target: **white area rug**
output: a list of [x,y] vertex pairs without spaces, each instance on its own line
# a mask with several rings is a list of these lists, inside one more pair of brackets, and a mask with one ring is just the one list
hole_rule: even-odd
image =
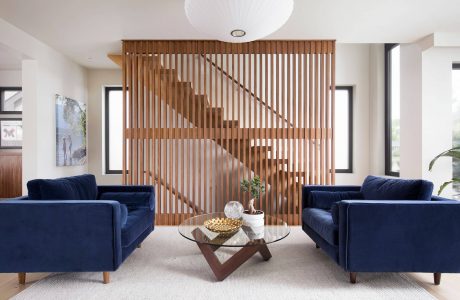
[[[217,282],[210,268],[196,245],[180,236],[176,227],[158,227],[143,243],[141,248],[136,250],[116,272],[111,273],[111,283],[107,285],[101,283],[102,273],[78,273],[54,274],[38,282],[19,294],[13,299],[192,299],[204,299],[208,300],[223,299],[350,299],[434,299],[430,294],[403,274],[389,273],[358,274],[358,283],[354,285],[350,284],[348,275],[320,250],[315,248],[314,244],[299,227],[293,227],[290,235],[285,239],[269,246],[273,257],[265,263],[258,253],[222,282]],[[217,250],[222,258],[236,249]]]

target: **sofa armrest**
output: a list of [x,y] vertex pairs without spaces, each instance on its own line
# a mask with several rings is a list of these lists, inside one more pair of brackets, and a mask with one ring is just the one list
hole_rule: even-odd
[[339,201],[339,263],[345,270],[353,272],[460,272],[460,203],[448,201],[388,201],[382,200],[372,201],[363,200],[359,201]]
[[[316,204],[310,203],[310,200],[311,192],[315,191],[334,192],[356,192],[360,191],[361,187],[360,186],[342,185],[338,186],[338,185],[334,186],[314,185],[304,185],[302,188],[302,209],[306,208],[307,207],[316,207]],[[328,203],[323,204],[330,207],[335,200]]]
[[68,272],[91,271],[109,271],[116,270],[122,261],[120,211],[120,204],[115,201],[91,201],[69,200],[64,201],[56,200],[51,201],[35,200],[8,200],[0,203],[0,272]]
[[147,208],[154,212],[155,206],[155,192],[153,186],[139,186],[141,185],[134,186],[112,185],[106,185],[104,186],[98,186],[98,199],[108,200],[112,200],[117,201],[130,207],[143,208]]

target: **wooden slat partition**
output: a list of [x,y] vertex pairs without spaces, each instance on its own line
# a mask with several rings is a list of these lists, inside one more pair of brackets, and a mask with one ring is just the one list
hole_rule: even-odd
[[301,185],[306,184],[333,184],[335,175],[334,164],[334,141],[335,41],[259,41],[241,44],[232,44],[215,41],[136,41],[123,41],[122,67],[123,71],[123,98],[125,111],[122,120],[124,128],[123,155],[123,184],[155,184],[157,197],[156,222],[161,225],[177,225],[186,218],[199,213],[222,211],[227,201],[238,200],[246,206],[250,198],[239,190],[239,181],[259,175],[265,183],[267,191],[256,205],[267,214],[282,218],[292,225],[301,224]]

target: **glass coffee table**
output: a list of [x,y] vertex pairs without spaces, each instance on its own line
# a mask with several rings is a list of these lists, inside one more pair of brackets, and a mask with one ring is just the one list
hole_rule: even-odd
[[[179,225],[179,233],[187,239],[196,243],[201,251],[218,280],[222,281],[256,253],[259,252],[265,261],[269,260],[272,257],[267,245],[281,240],[289,235],[290,229],[286,222],[271,216],[265,216],[265,226],[257,228],[243,226],[236,232],[229,234],[221,234],[210,231],[203,225],[205,221],[215,218],[225,218],[224,213],[210,213],[189,218]],[[221,263],[214,252],[221,247],[241,247],[241,249],[235,253],[225,262]]]

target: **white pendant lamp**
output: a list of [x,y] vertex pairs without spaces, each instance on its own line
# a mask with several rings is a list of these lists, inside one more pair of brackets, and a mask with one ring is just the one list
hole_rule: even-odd
[[279,29],[289,18],[292,13],[294,4],[294,0],[185,0],[185,12],[188,19],[194,28],[202,33],[206,34],[211,38],[226,42],[239,43],[252,41],[263,38]]

